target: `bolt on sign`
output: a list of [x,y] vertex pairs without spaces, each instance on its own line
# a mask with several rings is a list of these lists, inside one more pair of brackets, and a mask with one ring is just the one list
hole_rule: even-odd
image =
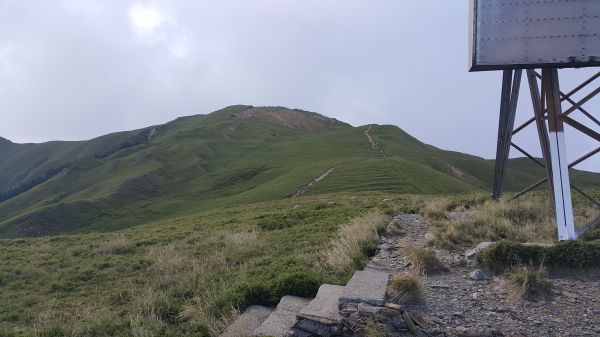
[[600,66],[600,0],[471,0],[470,15],[470,71],[536,68],[549,67],[564,68]]

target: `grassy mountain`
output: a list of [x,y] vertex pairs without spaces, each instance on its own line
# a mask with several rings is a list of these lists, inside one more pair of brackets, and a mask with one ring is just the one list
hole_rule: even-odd
[[[423,143],[394,126],[377,125],[357,127],[314,113],[277,107],[232,106],[210,114],[180,118],[163,125],[107,135],[88,141],[33,144],[14,144],[0,138],[0,235],[6,237],[34,236],[77,232],[112,231],[166,218],[225,206],[281,199],[297,194],[319,194],[335,192],[373,191],[416,194],[442,194],[479,192],[489,190],[493,172],[493,162],[461,153],[444,151]],[[517,190],[538,180],[545,173],[517,160],[511,169],[508,190]],[[583,187],[600,187],[600,175],[577,171],[575,180]],[[319,181],[302,190],[322,174]]]

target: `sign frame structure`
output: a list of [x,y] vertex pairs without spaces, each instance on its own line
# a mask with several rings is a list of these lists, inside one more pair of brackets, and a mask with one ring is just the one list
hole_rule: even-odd
[[[600,1],[590,0],[551,1],[546,0],[469,0],[469,71],[479,71],[523,69],[600,67]],[[552,6],[580,6],[571,13],[561,13],[559,8],[552,10]],[[501,61],[480,60],[480,54],[485,54],[488,58],[495,57]],[[481,14],[480,8],[493,8]],[[523,6],[526,10],[521,10],[516,6]],[[538,10],[544,6],[548,7],[543,10]]]
[[[493,192],[493,199],[502,198],[510,150],[513,148],[546,170],[547,177],[515,195],[512,199],[516,199],[529,192],[547,183],[550,189],[555,213],[559,241],[575,239],[584,232],[600,226],[600,217],[594,220],[579,232],[575,231],[571,190],[575,191],[600,209],[600,201],[596,200],[580,188],[571,183],[568,170],[600,152],[600,133],[593,129],[573,119],[569,115],[574,112],[581,112],[596,128],[600,127],[600,116],[596,117],[584,108],[584,104],[600,93],[600,85],[596,85],[589,94],[578,101],[573,100],[573,96],[600,78],[600,71],[566,94],[560,89],[558,68],[600,67],[600,56],[590,61],[525,63],[513,62],[498,64],[475,64],[478,35],[477,28],[477,6],[479,2],[496,3],[495,14],[502,16],[501,12],[505,7],[525,5],[534,7],[538,5],[560,4],[565,9],[570,10],[574,8],[565,7],[572,3],[579,6],[583,3],[589,3],[590,0],[553,1],[545,0],[525,0],[521,1],[497,0],[470,0],[470,30],[469,34],[471,50],[469,54],[470,71],[502,70],[503,74]],[[598,142],[598,146],[571,163],[567,161],[566,148],[565,125],[590,137]],[[511,140],[514,135],[535,122],[544,160],[537,159]],[[523,124],[515,128],[515,119],[523,72],[525,68],[535,115]],[[561,59],[560,53],[552,54],[552,46],[547,56],[553,60]],[[600,0],[592,0],[599,11],[598,21],[600,24]],[[568,102],[572,106],[563,111],[563,102]],[[586,15],[579,17],[572,17],[573,20],[586,19]]]

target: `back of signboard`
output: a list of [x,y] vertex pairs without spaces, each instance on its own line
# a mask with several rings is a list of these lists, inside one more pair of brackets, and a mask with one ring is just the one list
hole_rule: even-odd
[[552,67],[568,68],[600,66],[600,0],[470,0],[470,71]]

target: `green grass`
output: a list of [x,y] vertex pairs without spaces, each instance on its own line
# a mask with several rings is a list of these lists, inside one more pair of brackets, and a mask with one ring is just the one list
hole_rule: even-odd
[[[236,206],[153,222],[116,232],[5,240],[0,241],[0,323],[7,336],[142,336],[138,329],[147,330],[146,336],[202,336],[217,329],[219,320],[228,317],[233,309],[255,304],[275,305],[282,295],[313,296],[323,282],[345,284],[357,264],[333,274],[326,266],[325,254],[334,247],[333,242],[347,237],[341,229],[359,215],[376,212],[386,207],[400,207],[404,199],[391,196],[383,203],[381,195],[342,194]],[[370,233],[365,245],[349,263],[362,263],[361,255],[369,252]],[[385,228],[387,217],[376,217],[369,220],[378,228]],[[362,227],[359,217],[350,228]]]
[[[13,144],[0,139],[0,192],[36,179],[49,170],[64,165],[68,168],[20,195],[0,203],[0,307],[0,336],[133,336],[208,336],[217,333],[233,312],[253,304],[274,305],[282,295],[312,296],[322,283],[344,284],[355,269],[364,266],[393,214],[400,212],[429,214],[440,226],[440,239],[458,248],[486,239],[502,239],[515,235],[522,242],[533,235],[516,228],[524,223],[553,239],[552,225],[543,223],[548,215],[535,213],[546,206],[504,207],[490,204],[483,195],[489,187],[493,163],[473,156],[444,151],[422,143],[394,126],[373,126],[370,133],[381,151],[373,151],[364,133],[366,128],[320,119],[309,113],[293,112],[303,126],[289,127],[267,116],[274,111],[285,117],[291,111],[264,107],[262,118],[240,120],[232,116],[249,108],[245,106],[233,106],[206,116],[184,117],[161,126],[114,134],[83,142],[53,142],[41,144]],[[299,199],[288,198],[324,172],[338,164],[343,164]],[[480,215],[477,221],[448,222],[448,212],[469,209]],[[512,173],[519,179],[512,187],[534,182],[538,178],[515,167]],[[579,246],[568,247],[555,253],[566,261],[568,254],[579,252]],[[583,187],[598,186],[597,174],[581,173],[588,183]],[[576,208],[580,219],[595,215],[595,210]],[[597,261],[595,255],[584,256],[581,261]],[[492,214],[490,227],[484,214]],[[575,245],[595,245],[595,240]]]
[[[180,118],[164,125],[108,135],[88,141],[76,142],[52,142],[40,144],[14,144],[3,141],[0,148],[3,159],[0,163],[0,193],[43,177],[45,172],[66,165],[64,170],[16,197],[0,203],[0,237],[24,237],[119,230],[156,220],[188,215],[200,211],[261,201],[278,200],[290,196],[331,167],[343,164],[308,191],[309,196],[329,193],[371,191],[435,195],[484,192],[491,186],[492,162],[472,156],[441,150],[422,143],[395,126],[372,126],[370,133],[382,151],[373,150],[364,133],[367,127],[352,127],[347,124],[323,119],[313,114],[277,108],[261,108],[256,111],[277,116],[240,119],[233,116],[248,110],[249,106],[232,106],[211,114]],[[516,183],[509,182],[509,189],[515,190],[535,181],[543,172],[528,173],[529,167],[516,161],[509,175],[517,179]],[[576,183],[582,187],[599,186],[599,175],[574,171]],[[290,127],[276,118],[289,118],[290,115],[308,126]]]

